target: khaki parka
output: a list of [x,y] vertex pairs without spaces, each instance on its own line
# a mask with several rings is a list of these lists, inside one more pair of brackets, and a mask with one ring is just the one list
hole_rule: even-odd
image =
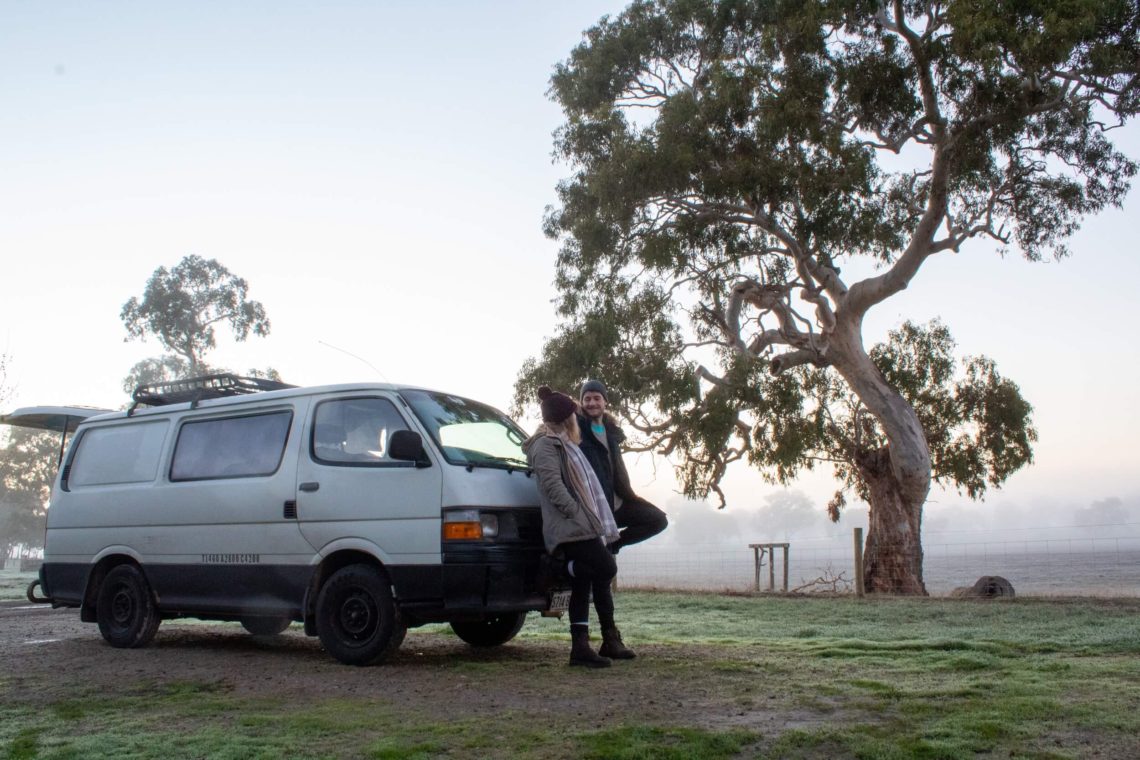
[[569,485],[567,471],[570,466],[563,440],[543,426],[522,445],[536,476],[542,512],[544,541],[548,552],[553,552],[559,544],[603,537],[603,527],[594,512],[580,503]]

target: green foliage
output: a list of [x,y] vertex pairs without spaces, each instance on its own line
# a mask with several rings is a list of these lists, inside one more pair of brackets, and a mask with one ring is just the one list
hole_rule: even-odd
[[[955,359],[947,327],[904,325],[881,346],[865,353],[861,331],[865,312],[908,286],[927,258],[983,238],[1032,260],[1066,255],[1065,242],[1084,216],[1121,203],[1138,166],[1112,144],[1108,127],[1133,119],[1140,107],[1140,10],[1129,0],[962,0],[944,4],[817,0],[807,2],[639,0],[595,25],[552,75],[550,94],[563,108],[566,121],[556,135],[556,153],[574,168],[544,220],[547,234],[561,242],[556,278],[565,325],[518,374],[516,410],[542,381],[573,391],[585,376],[602,377],[613,391],[621,416],[641,433],[640,447],[676,454],[686,495],[714,493],[728,465],[744,459],[781,484],[821,462],[834,464],[843,488],[831,505],[835,515],[851,492],[867,499],[869,481],[895,484],[903,504],[919,510],[933,478],[977,498],[1031,460],[1031,407],[986,357]],[[858,256],[878,262],[880,273],[858,282],[844,280],[844,264]]]
[[[192,255],[184,257],[174,268],[158,267],[149,279],[141,299],[133,297],[124,304],[120,316],[127,329],[129,339],[157,338],[163,346],[183,360],[193,373],[200,374],[205,367],[204,358],[206,352],[216,346],[215,324],[226,323],[237,341],[244,341],[250,333],[260,336],[269,334],[270,324],[262,303],[248,299],[248,284],[215,260]],[[178,363],[179,359],[158,359],[151,362],[156,365],[172,362]],[[163,372],[170,368],[159,367]]]
[[[927,328],[907,322],[898,330],[891,332],[887,343],[872,348],[871,357],[886,379],[914,408],[922,424],[931,453],[935,480],[953,485],[974,498],[982,496],[988,486],[998,486],[1013,472],[1032,461],[1031,443],[1038,438],[1029,418],[1033,409],[1022,397],[1016,384],[1000,375],[993,360],[983,357],[967,357],[956,363],[953,357],[954,342],[946,326],[936,319]],[[957,363],[962,372],[954,372]]]
[[[686,494],[697,498],[717,489],[716,485],[728,464],[741,459],[758,468],[767,481],[787,486],[802,470],[812,470],[820,461],[832,464],[844,488],[867,500],[869,496],[858,466],[888,444],[882,427],[833,369],[801,368],[777,376],[764,372],[764,362],[737,357],[722,382],[701,398],[691,368],[652,346],[596,353],[600,335],[616,335],[611,321],[565,333],[547,345],[542,359],[525,364],[516,385],[516,413],[531,403],[531,390],[544,382],[568,389],[572,396],[586,377],[603,377],[619,395],[611,394],[616,408],[637,421],[647,419],[644,404],[664,400],[666,383],[671,385],[666,409],[672,410],[667,420],[654,425],[668,429],[668,438],[651,429],[647,438],[687,452],[681,480]],[[933,479],[978,499],[1032,459],[1032,442],[1038,438],[1031,421],[1032,407],[1021,395],[1017,385],[999,374],[993,361],[984,357],[954,357],[955,343],[946,326],[936,319],[927,326],[907,322],[869,352],[872,360],[885,379],[915,410],[930,447]],[[649,355],[659,368],[672,361],[669,372],[651,371],[637,358]],[[626,383],[639,389],[634,394],[625,393]]]
[[46,525],[46,517],[51,488],[57,469],[60,446],[59,434],[20,427],[13,427],[8,430],[6,446],[0,447],[0,557],[6,556],[11,547],[18,544],[42,546]]
[[[132,394],[138,386],[146,384],[164,383],[195,376],[188,363],[179,356],[168,354],[157,357],[149,357],[135,364],[122,382],[122,388],[128,395]],[[243,372],[245,376],[281,381],[281,377],[276,369],[269,367],[264,369],[251,368]],[[221,367],[213,367],[203,362],[198,367],[197,373],[217,373],[230,372],[231,370]]]
[[[2,426],[0,430],[0,560],[5,557],[12,546],[20,544],[41,546],[44,534],[47,502],[58,459],[59,439],[52,434],[20,427]],[[14,393],[8,377],[9,355],[0,352],[0,405],[5,404]],[[4,584],[0,582],[0,596]]]
[[[179,356],[168,354],[156,357],[149,357],[138,362],[132,367],[127,376],[123,379],[122,386],[124,393],[130,395],[140,385],[167,382],[193,376],[189,363]],[[209,372],[209,367],[202,364],[201,369]]]

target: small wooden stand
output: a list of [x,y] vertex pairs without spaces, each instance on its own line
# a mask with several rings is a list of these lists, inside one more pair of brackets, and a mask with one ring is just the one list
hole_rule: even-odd
[[765,555],[768,556],[769,577],[768,592],[775,591],[774,551],[778,548],[783,550],[783,576],[782,591],[786,593],[788,589],[789,543],[757,543],[748,545],[754,551],[755,577],[754,587],[755,591],[760,591],[760,577]]

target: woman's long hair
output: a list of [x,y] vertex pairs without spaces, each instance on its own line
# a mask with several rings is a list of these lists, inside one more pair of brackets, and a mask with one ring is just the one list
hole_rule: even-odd
[[567,419],[560,423],[545,422],[547,429],[552,433],[557,434],[565,432],[568,438],[576,445],[580,445],[581,441],[581,434],[576,414],[571,414]]

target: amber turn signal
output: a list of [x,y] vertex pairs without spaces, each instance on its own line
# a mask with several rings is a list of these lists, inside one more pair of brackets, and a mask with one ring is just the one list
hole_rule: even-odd
[[445,522],[443,525],[443,540],[474,540],[481,539],[483,535],[481,523],[477,521],[473,522]]

